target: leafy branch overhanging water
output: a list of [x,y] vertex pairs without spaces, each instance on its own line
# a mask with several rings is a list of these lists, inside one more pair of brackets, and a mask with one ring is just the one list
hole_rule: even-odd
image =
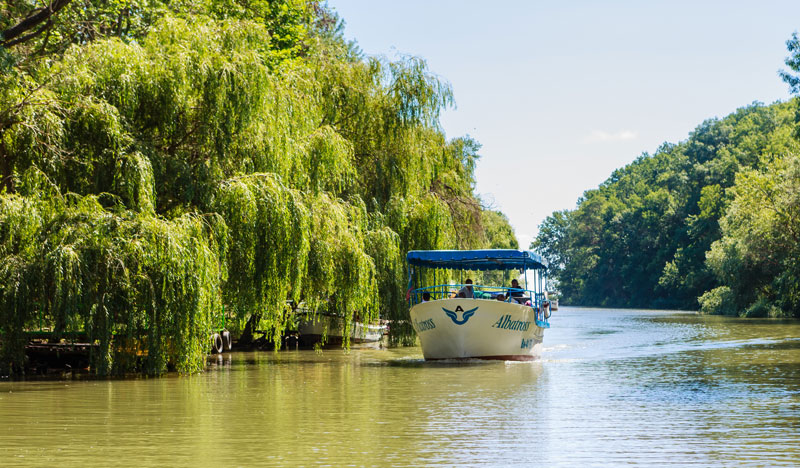
[[[225,325],[243,337],[264,329],[277,345],[293,319],[285,304],[288,299],[341,315],[347,328],[354,318],[403,320],[403,253],[409,249],[470,248],[517,245],[505,216],[484,209],[474,194],[474,170],[480,145],[468,137],[447,140],[437,121],[441,110],[454,103],[449,85],[429,71],[423,59],[408,57],[394,61],[363,56],[355,45],[342,39],[340,20],[320,3],[290,0],[266,2],[188,0],[184,2],[123,2],[62,5],[39,34],[0,47],[0,340],[0,370],[22,372],[27,331],[44,327],[66,337],[79,335],[98,345],[90,358],[93,371],[102,375],[136,371],[158,374],[170,369],[191,372],[203,369],[211,332]],[[6,3],[0,30],[18,27],[35,7]],[[398,322],[393,339],[400,342],[413,331]]]

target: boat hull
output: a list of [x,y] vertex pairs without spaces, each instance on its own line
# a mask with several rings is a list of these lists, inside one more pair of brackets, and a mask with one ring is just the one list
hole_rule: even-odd
[[455,298],[420,303],[413,306],[410,312],[413,326],[418,335],[425,360],[450,359],[469,359],[533,360],[538,357],[541,351],[544,330],[549,327],[545,322],[537,321],[536,311],[528,306],[506,302],[487,300]]
[[[335,345],[341,344],[343,340],[342,332],[344,327],[341,318],[318,314],[316,316],[309,314],[299,323],[298,329],[301,339],[304,343],[312,344],[321,341],[324,335],[326,344]],[[373,343],[381,340],[387,329],[386,325],[380,325],[366,324],[354,321],[351,324],[350,334],[350,342],[355,344],[364,343]]]

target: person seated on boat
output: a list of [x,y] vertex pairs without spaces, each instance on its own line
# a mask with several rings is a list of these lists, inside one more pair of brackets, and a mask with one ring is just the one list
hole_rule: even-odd
[[496,296],[496,300],[501,301],[505,301],[506,297],[501,293]]
[[430,293],[428,292],[423,292],[422,297],[422,302],[429,302],[431,299]]
[[[465,286],[463,286],[459,292],[459,297],[470,298],[474,298],[473,285],[472,287],[473,281],[469,278],[465,280]],[[464,293],[463,297],[460,293]]]
[[519,284],[517,279],[513,279],[509,288],[508,295],[513,300],[521,304],[522,299],[518,299],[524,297],[524,293]]

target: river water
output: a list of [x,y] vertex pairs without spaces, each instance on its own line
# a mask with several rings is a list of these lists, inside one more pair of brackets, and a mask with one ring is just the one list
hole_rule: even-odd
[[639,466],[800,466],[800,321],[743,320],[683,313],[562,307],[552,318],[541,361],[525,363],[481,362],[424,363],[419,348],[306,351],[235,353],[212,362],[209,371],[200,375],[106,381],[0,382],[0,466],[112,467],[355,466]]

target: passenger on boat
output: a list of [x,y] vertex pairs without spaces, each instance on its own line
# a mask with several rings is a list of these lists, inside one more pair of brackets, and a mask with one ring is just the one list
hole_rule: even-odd
[[513,279],[511,283],[511,285],[509,289],[509,296],[513,298],[522,297],[524,296],[524,294],[520,287],[520,286],[517,279]]
[[422,297],[422,302],[429,302],[431,299],[430,293],[428,292],[423,292]]
[[496,300],[501,301],[505,301],[505,296],[501,293],[496,296]]
[[[471,279],[466,279],[465,282],[465,286],[460,289],[459,293],[459,297],[470,298],[474,298],[473,287],[472,285],[473,283]],[[461,294],[462,293],[465,295],[461,296]]]

